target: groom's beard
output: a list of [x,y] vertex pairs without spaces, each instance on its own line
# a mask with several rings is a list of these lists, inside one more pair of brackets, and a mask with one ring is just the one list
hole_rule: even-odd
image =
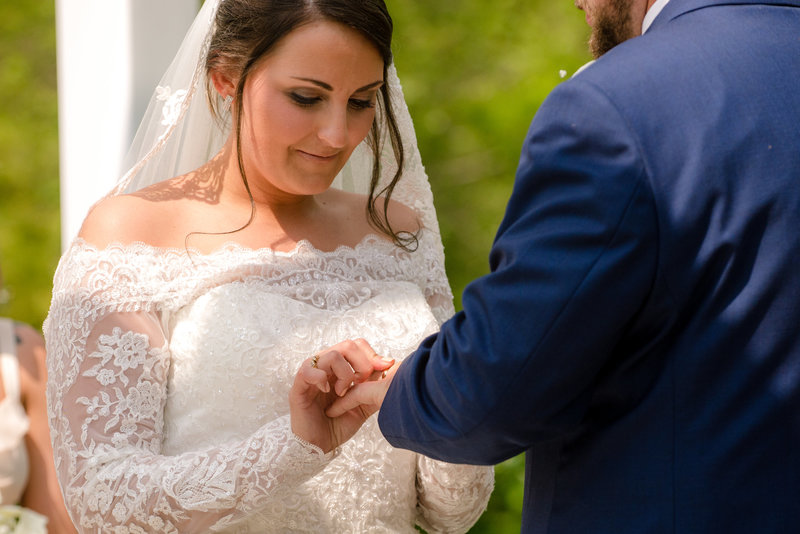
[[607,0],[607,4],[593,15],[593,28],[589,43],[590,50],[594,58],[598,58],[619,44],[627,40],[640,35],[641,31],[633,20],[631,12],[631,0]]

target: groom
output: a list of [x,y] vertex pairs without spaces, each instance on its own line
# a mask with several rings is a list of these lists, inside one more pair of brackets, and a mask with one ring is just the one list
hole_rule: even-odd
[[502,461],[524,451],[527,455],[523,532],[555,534],[698,533],[800,533],[800,0],[577,0],[593,30],[591,45],[599,60],[555,89],[538,111],[526,139],[511,199],[491,253],[491,273],[467,286],[462,309],[399,367],[391,380],[357,385],[328,411],[332,417],[359,403],[374,411],[382,403],[378,422],[391,444],[451,462],[487,464]]

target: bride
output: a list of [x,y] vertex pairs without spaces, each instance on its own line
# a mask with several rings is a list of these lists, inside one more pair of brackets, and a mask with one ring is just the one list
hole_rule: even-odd
[[[346,421],[332,421],[332,434],[324,439],[304,433],[328,402],[354,382],[374,378],[414,348],[453,312],[432,199],[390,53],[392,23],[382,0],[356,1],[207,0],[155,95],[131,150],[131,166],[114,191],[93,208],[56,271],[52,304],[45,326],[49,363],[48,403],[57,470],[69,512],[81,532],[415,532],[415,524],[433,532],[466,532],[484,510],[494,482],[492,468],[446,464],[389,446],[371,418],[358,430]],[[339,361],[333,353],[314,354],[340,339],[363,337],[386,359]],[[314,385],[312,368],[338,370]]]

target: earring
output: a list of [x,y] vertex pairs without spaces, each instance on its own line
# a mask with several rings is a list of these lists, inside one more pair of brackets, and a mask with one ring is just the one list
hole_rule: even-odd
[[231,106],[233,98],[230,94],[224,98],[222,109],[224,113],[226,113],[230,111]]

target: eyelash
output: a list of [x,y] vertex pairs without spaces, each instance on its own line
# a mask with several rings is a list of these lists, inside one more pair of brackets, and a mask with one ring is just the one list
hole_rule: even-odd
[[355,99],[351,99],[349,104],[353,109],[358,110],[364,110],[374,108],[375,106],[374,102],[370,100]]
[[[323,99],[319,97],[306,97],[296,93],[290,93],[290,97],[295,103],[301,107],[308,108],[313,106]],[[350,107],[357,111],[374,108],[375,104],[371,100],[355,99],[351,99],[349,102]]]
[[296,93],[290,93],[290,98],[297,104],[302,107],[310,107],[322,100],[320,97],[306,97]]

